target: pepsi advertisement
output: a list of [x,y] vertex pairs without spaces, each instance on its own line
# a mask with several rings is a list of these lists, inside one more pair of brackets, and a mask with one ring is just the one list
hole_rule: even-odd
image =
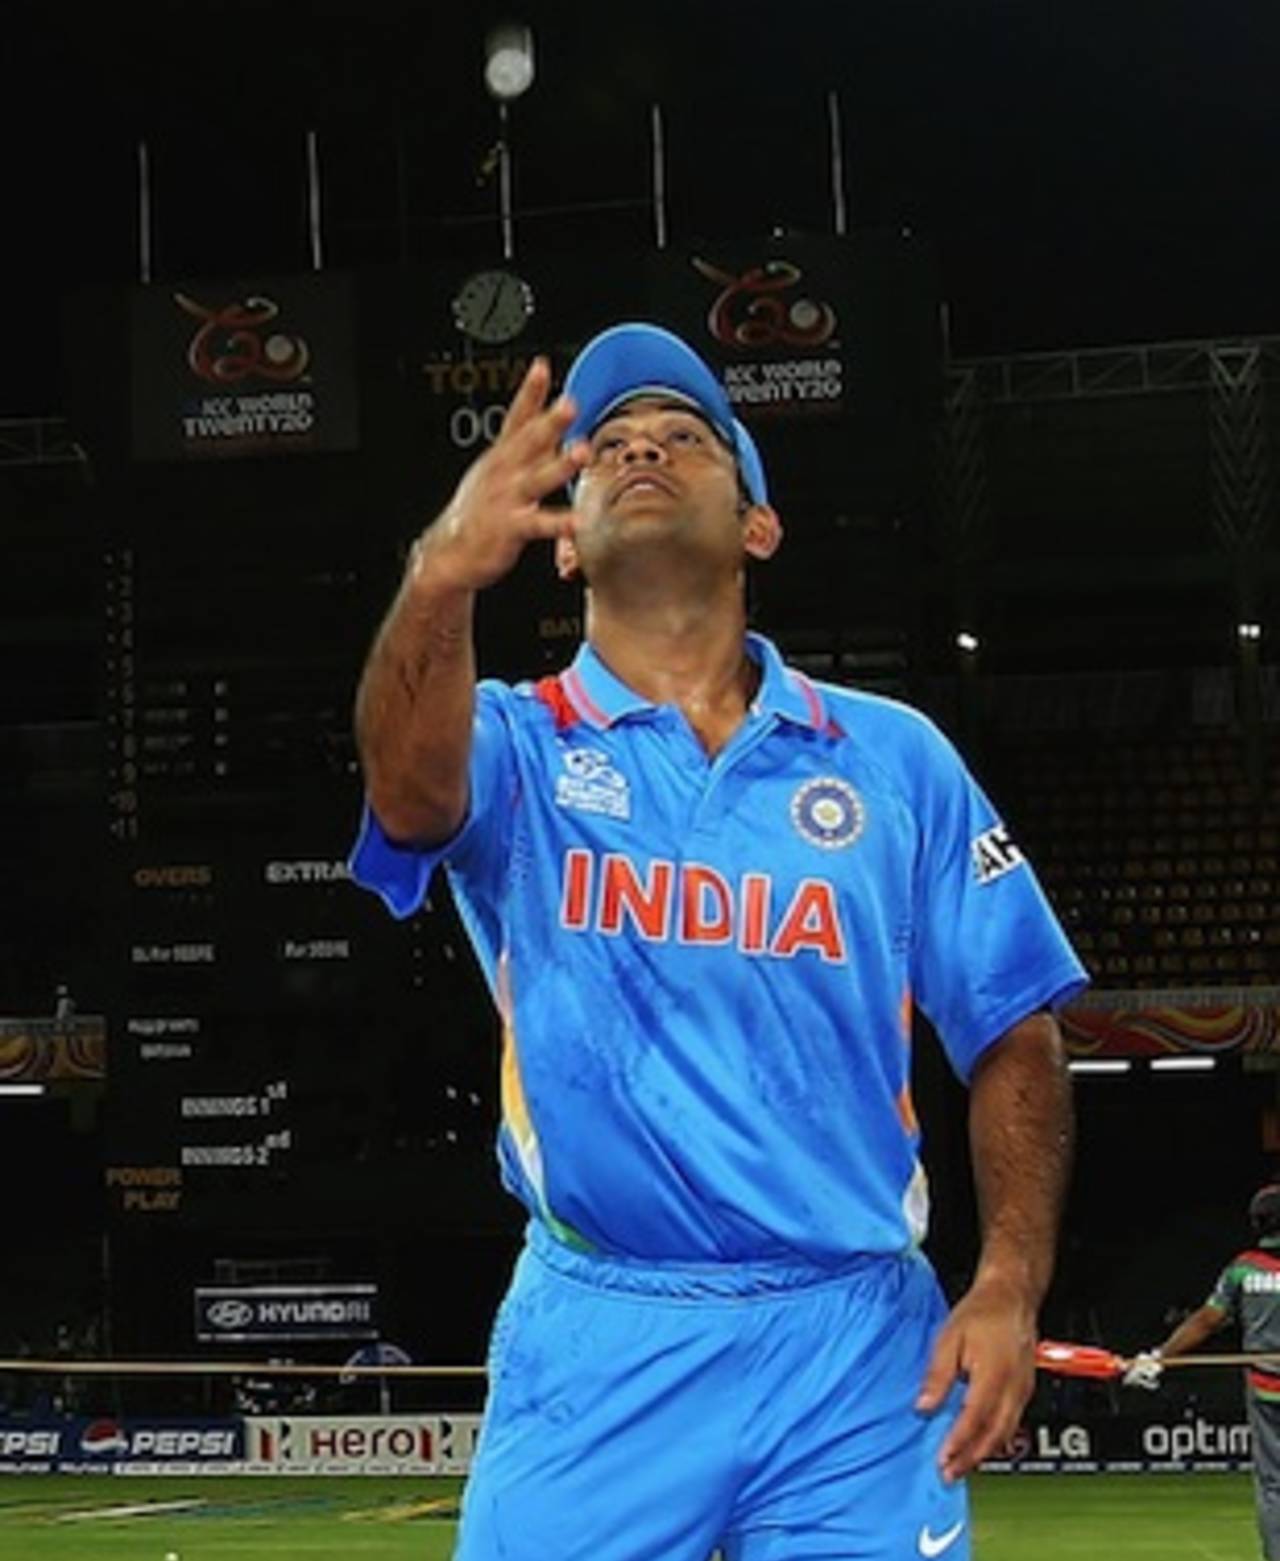
[[92,1417],[34,1419],[0,1418],[0,1473],[38,1473],[193,1472],[203,1466],[217,1468],[244,1460],[245,1428],[240,1420],[155,1419]]

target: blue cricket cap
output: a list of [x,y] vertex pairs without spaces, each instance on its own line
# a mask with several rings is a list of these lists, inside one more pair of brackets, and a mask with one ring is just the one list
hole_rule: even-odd
[[750,434],[736,417],[721,382],[702,358],[680,338],[660,326],[643,323],[628,323],[609,328],[589,341],[570,366],[563,389],[577,404],[577,414],[566,434],[566,443],[589,436],[600,423],[623,404],[641,395],[659,395],[685,402],[705,419],[734,453],[743,483],[753,503],[768,503],[767,483],[760,454]]

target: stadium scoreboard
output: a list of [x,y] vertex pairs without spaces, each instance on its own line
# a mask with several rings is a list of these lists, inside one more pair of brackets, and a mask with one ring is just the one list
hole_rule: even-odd
[[427,1198],[452,1164],[488,1155],[496,1113],[494,1028],[487,996],[443,890],[404,925],[351,883],[346,863],[363,802],[350,724],[353,690],[373,614],[360,592],[373,567],[333,533],[313,544],[319,562],[300,572],[296,553],[221,541],[207,553],[152,526],[104,552],[106,638],[104,693],[109,1064],[107,1099],[109,1208],[118,1217],[306,1228],[376,1205],[413,1166]]

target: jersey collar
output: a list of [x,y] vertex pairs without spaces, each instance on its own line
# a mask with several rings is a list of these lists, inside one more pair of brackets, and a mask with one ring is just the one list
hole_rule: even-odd
[[[829,722],[821,693],[803,673],[786,665],[775,645],[763,636],[749,631],[745,640],[748,653],[761,668],[762,679],[751,711],[756,714],[772,714],[805,728],[823,730]],[[656,708],[616,676],[585,640],[571,664],[560,677],[563,689],[580,716],[592,725],[605,729],[626,717]]]

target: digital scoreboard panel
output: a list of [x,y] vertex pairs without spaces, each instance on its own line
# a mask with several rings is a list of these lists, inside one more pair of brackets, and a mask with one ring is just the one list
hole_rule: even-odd
[[454,1182],[478,1185],[474,1197],[488,1210],[495,1204],[491,1147],[496,1118],[496,1026],[487,996],[444,887],[404,924],[350,882],[345,860],[358,825],[362,798],[351,729],[352,694],[374,614],[361,596],[364,581],[387,564],[368,565],[340,535],[311,542],[319,561],[301,570],[294,552],[220,542],[207,552],[150,524],[106,552],[107,911],[109,972],[108,1207],[120,1219],[306,1230],[395,1212],[397,1190],[414,1189],[414,1208],[447,1220],[463,1217]]

